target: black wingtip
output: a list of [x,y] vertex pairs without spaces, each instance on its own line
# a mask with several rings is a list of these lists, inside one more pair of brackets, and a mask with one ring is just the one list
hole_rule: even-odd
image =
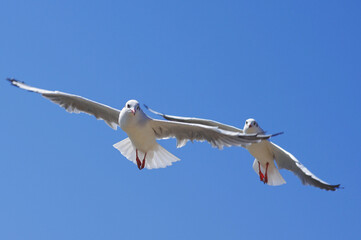
[[325,188],[328,192],[328,190],[333,191],[339,190],[340,189],[344,189],[344,187],[343,186],[339,186],[341,185],[339,184],[335,185],[329,185],[327,186],[329,187]]
[[6,78],[6,80],[12,83],[12,82],[17,81],[13,78]]
[[22,81],[19,81],[13,78],[7,78],[5,79],[11,83],[11,85],[18,87],[16,84],[13,83],[21,83],[26,84]]
[[166,116],[162,113],[157,112],[149,107],[145,104],[143,104],[146,109],[154,114],[165,117]]
[[284,134],[284,132],[277,132],[279,133],[272,134],[271,137],[273,137]]
[[15,82],[20,82],[13,78],[6,78],[7,82],[8,80],[12,86],[14,86],[19,87],[15,84],[13,83]]

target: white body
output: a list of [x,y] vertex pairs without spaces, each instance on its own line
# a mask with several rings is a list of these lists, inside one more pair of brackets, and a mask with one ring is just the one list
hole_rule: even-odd
[[[129,113],[129,108],[124,107],[121,111],[119,115],[119,125],[123,131],[127,132],[128,138],[125,139],[113,145],[117,149],[121,152],[121,154],[131,161],[135,164],[137,164],[136,159],[136,152],[138,149],[138,155],[140,159],[143,159],[146,153],[145,168],[149,169],[160,168],[164,168],[168,166],[172,165],[172,163],[181,160],[170,153],[157,143],[155,134],[152,128],[151,123],[151,119],[145,115],[143,111],[139,109],[136,114]],[[133,105],[138,103],[134,100],[130,100],[126,105],[130,102],[134,101]]]
[[258,143],[256,143],[246,147],[246,148],[255,159],[253,163],[253,168],[255,172],[259,175],[259,168],[258,161],[260,164],[260,166],[262,173],[266,173],[266,164],[269,163],[267,172],[268,174],[268,180],[267,184],[275,186],[285,184],[286,182],[281,175],[274,162],[274,156],[272,151],[270,148],[270,142],[266,140],[265,140]]
[[123,108],[119,116],[119,125],[123,131],[125,131],[135,147],[139,150],[145,153],[155,148],[157,144],[155,135],[150,125],[150,120],[141,110],[135,115],[127,113],[127,109]]

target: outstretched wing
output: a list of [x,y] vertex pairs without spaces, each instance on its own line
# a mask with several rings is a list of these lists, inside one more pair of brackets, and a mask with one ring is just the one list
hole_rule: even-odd
[[277,164],[280,169],[286,169],[291,171],[300,178],[304,185],[311,185],[322,189],[334,191],[341,185],[331,185],[319,179],[304,166],[290,153],[286,151],[277,145],[269,141],[269,146],[272,153]]
[[173,116],[160,113],[150,108],[146,105],[144,103],[145,108],[146,108],[151,112],[164,118],[165,119],[172,121],[188,123],[205,125],[208,126],[218,127],[220,129],[228,131],[243,133],[243,130],[235,127],[217,122],[212,120],[196,118],[185,117]]
[[264,139],[268,139],[270,136],[252,134],[248,134],[226,131],[215,127],[198,124],[185,123],[172,121],[168,121],[152,119],[150,123],[153,130],[157,139],[165,139],[173,137],[177,139],[177,147],[181,147],[185,145],[188,140],[207,141],[214,147],[221,149],[225,146],[242,146],[244,147],[252,143],[259,142]]
[[107,125],[108,125],[115,130],[117,129],[120,111],[116,109],[110,107],[90,100],[79,96],[61,92],[57,91],[52,91],[36,88],[14,79],[8,79],[11,83],[11,84],[22,89],[41,94],[41,95],[64,108],[71,113],[78,113],[83,112],[95,116],[97,119],[101,119],[105,121]]

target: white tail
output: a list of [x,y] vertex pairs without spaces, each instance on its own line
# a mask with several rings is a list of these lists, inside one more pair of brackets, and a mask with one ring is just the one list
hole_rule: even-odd
[[[149,169],[164,168],[168,166],[172,165],[172,163],[180,160],[180,159],[168,152],[168,151],[158,144],[157,145],[154,150],[147,152],[146,160],[145,164],[145,168]],[[120,151],[122,155],[135,164],[137,164],[136,161],[136,149],[129,138],[127,138],[113,145],[114,147]],[[138,157],[142,160],[143,160],[144,154],[143,152],[139,151],[138,152]]]
[[[267,172],[268,178],[268,185],[272,185],[275,186],[285,184],[286,182],[281,175],[278,170],[273,161],[269,164]],[[255,159],[253,164],[253,168],[257,174],[258,176],[259,174],[259,168],[258,161],[259,160]],[[261,169],[262,173],[265,173],[265,169],[261,164]]]

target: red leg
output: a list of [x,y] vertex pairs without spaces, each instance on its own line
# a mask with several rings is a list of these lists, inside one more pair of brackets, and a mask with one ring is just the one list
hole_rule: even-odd
[[143,169],[141,167],[141,162],[138,156],[138,151],[136,148],[136,160],[138,168],[139,170]]
[[261,171],[260,163],[258,160],[259,169],[259,173],[260,179],[263,183],[264,181],[264,176],[262,172]]
[[264,183],[268,183],[268,177],[267,173],[269,164],[267,161],[266,166],[265,176]]
[[139,169],[143,169],[145,166],[146,157],[147,153],[145,153],[143,161],[141,165],[141,168]]

